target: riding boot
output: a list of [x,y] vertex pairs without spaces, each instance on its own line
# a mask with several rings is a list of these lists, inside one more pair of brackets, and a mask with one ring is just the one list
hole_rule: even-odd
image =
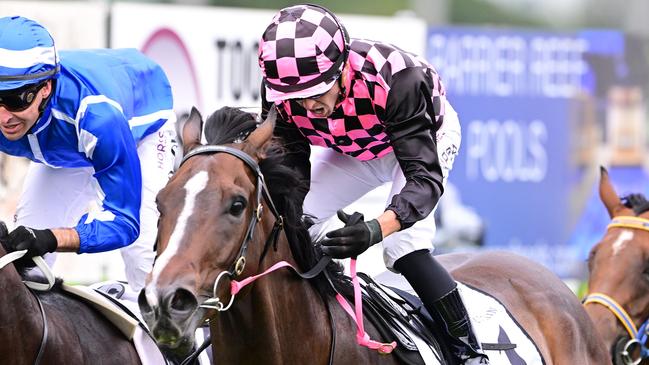
[[404,275],[422,301],[425,307],[442,329],[455,361],[461,364],[489,364],[487,356],[480,352],[480,347],[472,329],[468,314],[459,294],[456,283],[450,275],[427,250],[419,250],[402,257],[395,262],[394,268]]

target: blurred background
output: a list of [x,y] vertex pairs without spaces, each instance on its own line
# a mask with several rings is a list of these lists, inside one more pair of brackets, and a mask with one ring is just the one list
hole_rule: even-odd
[[[525,255],[549,267],[578,292],[587,276],[586,261],[590,248],[602,238],[609,219],[596,193],[600,166],[606,166],[619,193],[646,193],[649,187],[647,149],[647,88],[649,84],[649,24],[641,14],[649,14],[649,2],[642,0],[547,0],[543,1],[521,0],[333,0],[316,2],[337,13],[352,37],[385,41],[424,56],[438,69],[446,86],[449,99],[459,114],[463,129],[463,142],[447,189],[437,212],[436,253],[464,250],[505,249]],[[134,47],[141,50],[163,66],[172,83],[177,112],[182,117],[194,104],[205,115],[224,105],[259,106],[260,73],[256,61],[258,39],[277,9],[295,3],[275,0],[97,1],[0,1],[0,16],[23,15],[43,23],[54,35],[58,48]],[[60,254],[54,271],[70,280],[83,283],[124,277],[118,253],[86,255]],[[0,156],[0,217],[11,223],[22,184],[25,161]],[[385,206],[385,189],[378,189],[350,208],[376,215]],[[384,269],[379,246],[361,257],[361,269],[375,274]]]

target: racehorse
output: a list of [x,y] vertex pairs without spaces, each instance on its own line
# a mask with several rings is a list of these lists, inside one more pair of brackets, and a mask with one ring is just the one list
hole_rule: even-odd
[[[125,338],[119,330],[94,309],[87,305],[62,293],[57,283],[51,291],[36,293],[23,284],[21,277],[13,264],[9,264],[0,270],[0,346],[0,363],[16,365],[49,364],[86,364],[95,363],[121,365],[132,364],[141,364],[134,345]],[[0,226],[0,238],[6,235],[6,227],[3,222]],[[0,257],[7,255],[5,250],[0,244]]]
[[[317,244],[312,243],[294,196],[302,188],[288,164],[280,143],[272,137],[275,119],[273,109],[266,120],[257,127],[253,113],[244,118],[224,108],[208,118],[205,130],[206,145],[201,144],[202,117],[195,109],[180,129],[185,156],[179,168],[157,197],[160,216],[157,244],[158,256],[138,301],[143,315],[159,345],[168,350],[191,348],[195,327],[209,318],[215,364],[397,364],[396,356],[384,355],[357,344],[355,323],[336,302],[324,274],[308,282],[286,269],[277,270],[241,289],[239,284],[250,281],[279,262],[285,261],[303,272],[312,268],[320,257]],[[546,364],[607,364],[607,354],[592,323],[577,298],[558,277],[540,265],[515,254],[493,252],[478,254],[443,254],[440,259],[456,279],[494,296],[504,305],[536,344]],[[344,281],[340,267],[330,263],[326,271],[335,280]],[[373,326],[369,321],[364,325],[371,338],[379,338]],[[242,125],[247,121],[249,126],[247,132]]]
[[645,329],[638,330],[649,317],[649,203],[643,195],[632,194],[620,199],[609,179],[608,172],[602,168],[599,189],[600,198],[607,210],[611,220],[603,239],[592,248],[588,260],[589,273],[588,294],[584,300],[587,312],[594,322],[615,364],[636,364],[641,361],[648,362],[649,353],[639,353],[644,348],[646,339],[642,339]]

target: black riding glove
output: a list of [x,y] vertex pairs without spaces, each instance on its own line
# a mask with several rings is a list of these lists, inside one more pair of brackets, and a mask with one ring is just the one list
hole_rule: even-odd
[[341,259],[355,257],[364,252],[370,247],[375,244],[382,241],[383,238],[379,222],[375,219],[365,222],[363,214],[356,212],[350,215],[347,214],[340,209],[337,213],[338,218],[345,223],[345,227],[328,232],[325,239],[321,242],[323,253],[337,259]]
[[58,243],[56,238],[50,229],[39,230],[30,228],[23,226],[19,226],[10,233],[7,237],[3,239],[3,242],[8,251],[13,251],[28,250],[26,257],[41,256],[49,252],[53,252],[57,249]]

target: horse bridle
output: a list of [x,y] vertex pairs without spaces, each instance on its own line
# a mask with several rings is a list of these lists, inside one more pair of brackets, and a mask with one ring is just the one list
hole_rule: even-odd
[[231,296],[229,304],[226,307],[219,299],[216,292],[220,279],[225,275],[232,279],[240,275],[244,270],[246,263],[246,253],[249,244],[252,239],[257,223],[261,220],[263,213],[262,197],[265,198],[271,211],[275,217],[276,221],[271,234],[264,249],[264,254],[267,249],[269,243],[276,242],[279,232],[283,227],[283,218],[278,212],[270,195],[260,168],[257,162],[248,154],[238,149],[221,145],[202,145],[192,150],[185,155],[180,163],[179,168],[188,160],[196,155],[200,155],[220,153],[226,153],[236,157],[245,163],[254,173],[256,180],[255,188],[256,194],[255,209],[252,210],[251,219],[237,255],[229,270],[223,272],[218,275],[213,286],[213,297],[205,301],[200,307],[215,309],[221,311],[227,310],[232,304],[234,296]]
[[[188,152],[181,161],[178,168],[193,156],[218,153],[227,153],[240,159],[253,171],[256,177],[256,208],[252,214],[251,219],[238,254],[230,269],[219,274],[214,282],[212,297],[204,301],[200,307],[222,311],[228,310],[233,303],[234,295],[231,295],[229,303],[225,306],[217,295],[218,282],[225,275],[232,279],[240,275],[245,267],[246,260],[245,256],[249,243],[252,239],[256,225],[261,220],[263,211],[262,198],[265,198],[276,220],[273,229],[266,242],[260,260],[261,261],[271,244],[275,246],[280,233],[283,228],[283,218],[279,213],[274,204],[258,163],[248,154],[238,149],[221,145],[202,145]],[[312,269],[305,273],[293,270],[296,274],[304,279],[310,279],[320,274],[332,259],[327,256],[322,258]],[[335,321],[331,312],[327,309],[332,330],[332,338],[328,363],[332,365],[336,339]],[[201,351],[197,351],[186,359],[187,363],[196,358]]]
[[[649,319],[642,324],[639,331],[636,327],[631,317],[621,305],[611,297],[603,293],[594,292],[596,293],[589,293],[583,300],[583,305],[594,304],[599,304],[603,306],[613,313],[626,330],[629,335],[630,340],[625,344],[620,354],[623,360],[626,365],[637,365],[644,359],[649,357],[649,350],[645,344],[648,335],[649,325]],[[630,216],[620,216],[612,219],[611,223],[607,226],[607,230],[613,228],[624,228],[637,229],[649,232],[649,220],[640,217]],[[639,346],[641,351],[641,356],[634,360],[631,357],[630,350],[635,346]]]

